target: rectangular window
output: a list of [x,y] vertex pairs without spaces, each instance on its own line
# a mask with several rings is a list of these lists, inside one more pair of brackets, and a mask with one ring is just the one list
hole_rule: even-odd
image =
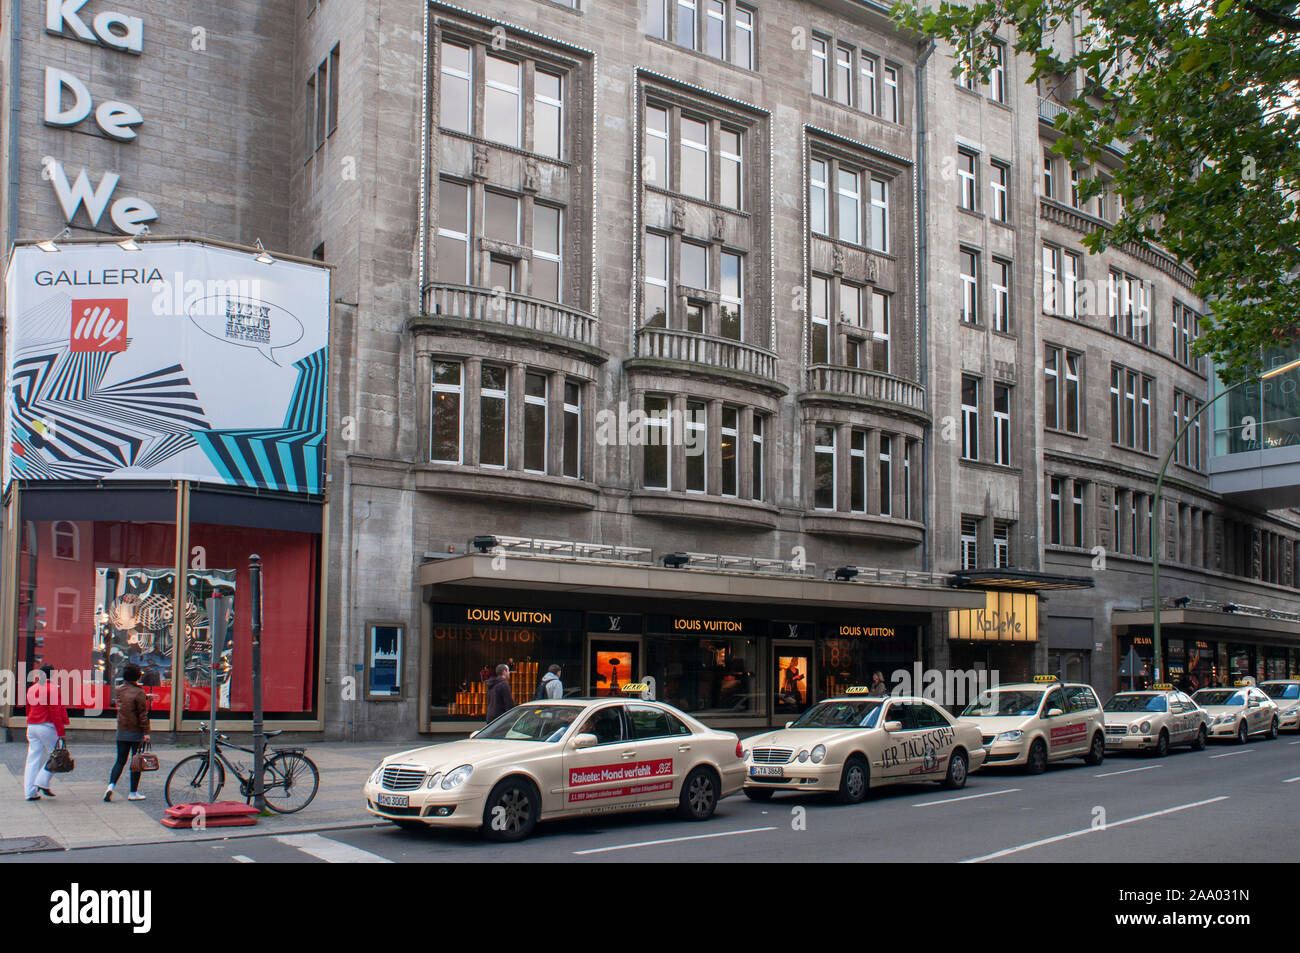
[[994,521],[993,538],[995,568],[1007,568],[1011,567],[1010,544],[1010,524],[1004,521]]
[[1049,483],[1049,542],[1054,545],[1061,545],[1063,534],[1062,489],[1064,480],[1057,477],[1051,477]]
[[1071,205],[1075,208],[1080,208],[1080,201],[1079,192],[1081,180],[1079,170],[1072,167],[1070,171],[1071,185]]
[[1062,297],[1060,303],[1062,316],[1073,319],[1077,316],[1077,306],[1079,271],[1079,255],[1067,251],[1062,254]]
[[991,166],[992,215],[995,220],[1003,222],[1008,222],[1008,192],[1010,177],[1010,167],[1002,162],[992,161]]
[[726,4],[721,0],[707,0],[706,10],[705,51],[709,55],[719,59],[726,59]]
[[912,520],[913,516],[911,466],[911,460],[915,441],[905,441],[903,464],[903,482],[904,510],[903,519]]
[[811,279],[811,291],[809,312],[810,316],[810,360],[812,364],[829,364],[829,344],[830,280],[821,276],[813,275]]
[[865,289],[842,281],[840,285],[839,306],[840,321],[850,326],[859,328],[863,327],[863,296]]
[[521,147],[522,107],[522,65],[517,62],[489,54],[486,58],[484,103],[484,126],[483,135],[487,139],[515,147]]
[[1005,64],[1006,48],[1004,43],[996,42],[991,45],[993,64],[990,74],[990,96],[995,102],[1006,103],[1006,85]]
[[881,432],[879,447],[879,511],[882,516],[892,516],[892,456],[893,436]]
[[875,57],[862,52],[859,59],[860,67],[860,108],[865,112],[873,114],[878,113],[877,78],[877,62]]
[[978,285],[978,253],[962,249],[960,253],[960,278],[962,290],[962,302],[960,318],[963,323],[974,324],[979,324]]
[[539,154],[556,158],[561,157],[563,121],[563,77],[536,69],[534,77],[534,118],[533,151]]
[[673,437],[667,397],[646,396],[644,403],[646,436],[643,452],[643,483],[646,488],[671,489],[671,446]]
[[696,0],[677,0],[677,44],[692,49],[696,49]]
[[1049,150],[1045,147],[1043,151],[1043,195],[1050,199],[1055,199],[1055,195],[1053,178],[1054,164],[1053,158]]
[[1011,387],[995,383],[993,414],[994,420],[995,464],[1011,466]]
[[643,174],[646,184],[668,189],[670,181],[668,111],[663,108],[647,105],[645,112],[645,136],[643,164]]
[[861,200],[861,174],[840,167],[837,171],[838,212],[838,234],[840,240],[855,244],[861,244],[862,211]]
[[563,475],[572,478],[580,478],[581,468],[581,419],[582,415],[581,396],[581,384],[566,380],[564,387]]
[[812,90],[815,95],[828,96],[829,86],[829,62],[827,41],[819,37],[813,37],[810,42],[810,48],[812,60]]
[[872,311],[871,316],[872,342],[871,340],[872,370],[883,373],[891,373],[891,337],[890,294],[873,290],[871,300]]
[[732,61],[735,65],[745,69],[753,69],[754,36],[753,13],[748,10],[738,7],[734,11],[733,49]]
[[889,217],[888,184],[885,180],[875,178],[871,179],[871,224],[870,247],[877,251],[888,253],[890,249],[889,234]]
[[752,436],[752,487],[753,499],[760,501],[764,499],[764,479],[763,456],[764,430],[764,417],[758,414],[754,414],[752,420],[753,431]]
[[1121,393],[1122,369],[1112,365],[1111,372],[1110,390],[1111,404],[1111,442],[1118,445],[1121,441],[1121,422],[1122,418]]
[[972,570],[978,568],[978,519],[974,517],[962,516],[960,526],[961,570]]
[[323,61],[317,68],[316,79],[316,145],[318,149],[323,145],[327,136],[328,124],[328,108],[329,83],[327,61]]
[[854,512],[866,513],[866,469],[867,465],[866,452],[867,435],[865,431],[853,430],[851,434],[852,442],[850,452],[850,509]]
[[562,265],[561,261],[562,211],[558,208],[536,203],[534,209],[533,241],[534,245],[531,267],[533,297],[558,302],[562,300]]
[[895,67],[885,66],[883,70],[884,80],[883,84],[881,117],[887,121],[898,123],[899,119],[901,106],[900,101],[898,71]]
[[828,235],[829,231],[829,204],[828,175],[829,165],[824,159],[810,159],[809,168],[809,227],[814,234]]
[[548,426],[548,377],[543,373],[527,372],[525,376],[524,431],[524,469],[532,472],[545,473],[547,468]]
[[488,263],[488,285],[495,291],[499,289],[505,292],[516,292],[517,288],[517,260],[511,258],[495,255],[490,256]]
[[329,92],[328,115],[328,134],[331,135],[336,131],[338,123],[339,92],[340,80],[339,74],[340,56],[340,46],[336,45],[332,50],[329,56]]
[[834,79],[834,100],[849,107],[853,105],[853,98],[852,91],[854,74],[853,67],[853,47],[842,43],[836,44]]
[[739,412],[737,408],[723,406],[722,411],[719,454],[721,463],[721,495],[734,497],[738,495],[738,460],[737,447],[739,435]]
[[686,405],[686,419],[684,423],[687,436],[685,444],[688,449],[686,456],[686,490],[689,492],[706,493],[707,455],[708,440],[707,407],[703,402],[688,401]]
[[1152,432],[1154,403],[1153,379],[1143,376],[1142,381],[1140,408],[1140,426],[1138,440],[1138,448],[1147,452],[1151,452],[1153,440]]
[[966,149],[958,148],[957,167],[959,191],[959,207],[968,210],[976,210],[978,155]]
[[721,336],[735,340],[741,340],[743,336],[743,261],[740,255],[721,252],[721,278],[720,297],[721,301],[720,322],[718,332]]
[[522,203],[519,197],[486,190],[484,202],[485,219],[484,226],[484,235],[490,239],[515,245],[520,244],[521,220],[521,211]]
[[719,150],[721,190],[719,199],[721,204],[729,208],[740,209],[742,200],[743,162],[741,150],[741,133],[723,128],[720,134]]
[[440,178],[439,185],[437,263],[439,276],[445,281],[463,284],[470,284],[470,186]]
[[1006,333],[1010,332],[1010,317],[1011,263],[1004,260],[993,257],[991,283],[993,313],[992,317],[994,330]]
[[966,459],[979,460],[979,382],[976,378],[963,376],[961,392],[962,402],[962,457]]
[[709,179],[710,168],[709,153],[709,127],[707,122],[682,116],[680,122],[681,132],[680,155],[681,182],[680,190],[683,194],[706,201],[710,200]]
[[461,463],[462,410],[462,365],[458,362],[434,361],[433,368],[431,423],[431,459],[436,462]]
[[1080,352],[1066,351],[1065,356],[1065,377],[1063,401],[1064,411],[1064,430],[1073,433],[1081,433],[1081,408],[1080,404],[1082,391],[1080,381],[1080,372],[1083,356]]
[[647,231],[645,238],[644,253],[645,278],[644,283],[643,326],[666,328],[667,322],[669,287],[668,264],[669,252],[669,237]]
[[315,137],[316,119],[316,81],[315,72],[306,79],[305,112],[305,137],[307,160],[311,159],[318,144]]
[[1049,346],[1045,350],[1044,367],[1045,380],[1044,385],[1044,426],[1049,429],[1060,429],[1060,369],[1059,365],[1061,350],[1055,347]]
[[680,247],[680,283],[692,289],[704,290],[709,288],[709,246],[683,241]]
[[1054,314],[1058,313],[1059,269],[1059,249],[1045,244],[1042,249],[1044,314]]
[[479,461],[481,466],[505,468],[507,459],[506,452],[508,441],[508,368],[484,364],[481,369],[480,402],[480,438]]
[[814,508],[822,510],[834,510],[836,506],[835,441],[836,434],[834,427],[817,425],[815,429],[814,458]]
[[1073,513],[1072,528],[1073,536],[1072,545],[1082,548],[1084,544],[1084,483],[1075,479],[1072,483],[1072,505]]

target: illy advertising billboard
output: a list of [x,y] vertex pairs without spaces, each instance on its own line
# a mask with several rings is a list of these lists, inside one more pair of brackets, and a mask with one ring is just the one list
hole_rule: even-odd
[[140,242],[139,250],[126,250],[116,243],[62,244],[53,254],[32,246],[14,247],[5,278],[6,326],[4,487],[12,480],[181,480],[309,494],[323,492],[330,276],[327,268],[282,260],[258,261],[248,252],[187,241]]

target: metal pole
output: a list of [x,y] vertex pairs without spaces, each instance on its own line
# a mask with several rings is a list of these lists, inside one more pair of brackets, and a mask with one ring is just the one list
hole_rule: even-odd
[[256,554],[250,556],[250,615],[253,706],[253,737],[254,759],[253,765],[254,805],[259,811],[265,810],[263,782],[264,749],[262,683],[261,633],[262,624],[261,603],[261,557]]
[[215,742],[218,705],[218,677],[220,669],[220,661],[224,653],[233,596],[211,596],[205,601],[208,612],[210,667],[210,714],[208,748],[208,785],[209,803],[213,803],[215,798],[215,775],[216,749]]

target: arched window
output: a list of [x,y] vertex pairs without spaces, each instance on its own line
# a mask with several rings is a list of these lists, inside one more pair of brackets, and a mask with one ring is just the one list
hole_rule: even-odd
[[79,527],[71,521],[57,521],[52,525],[53,551],[55,558],[73,560],[77,560],[79,556]]

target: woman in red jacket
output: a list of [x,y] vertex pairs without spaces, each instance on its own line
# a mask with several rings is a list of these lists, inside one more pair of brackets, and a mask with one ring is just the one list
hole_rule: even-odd
[[64,737],[68,716],[52,678],[52,665],[43,665],[35,675],[36,681],[27,691],[26,702],[27,733],[29,746],[25,772],[25,788],[27,801],[38,801],[43,796],[54,797],[49,786],[53,777],[44,767],[57,741]]

